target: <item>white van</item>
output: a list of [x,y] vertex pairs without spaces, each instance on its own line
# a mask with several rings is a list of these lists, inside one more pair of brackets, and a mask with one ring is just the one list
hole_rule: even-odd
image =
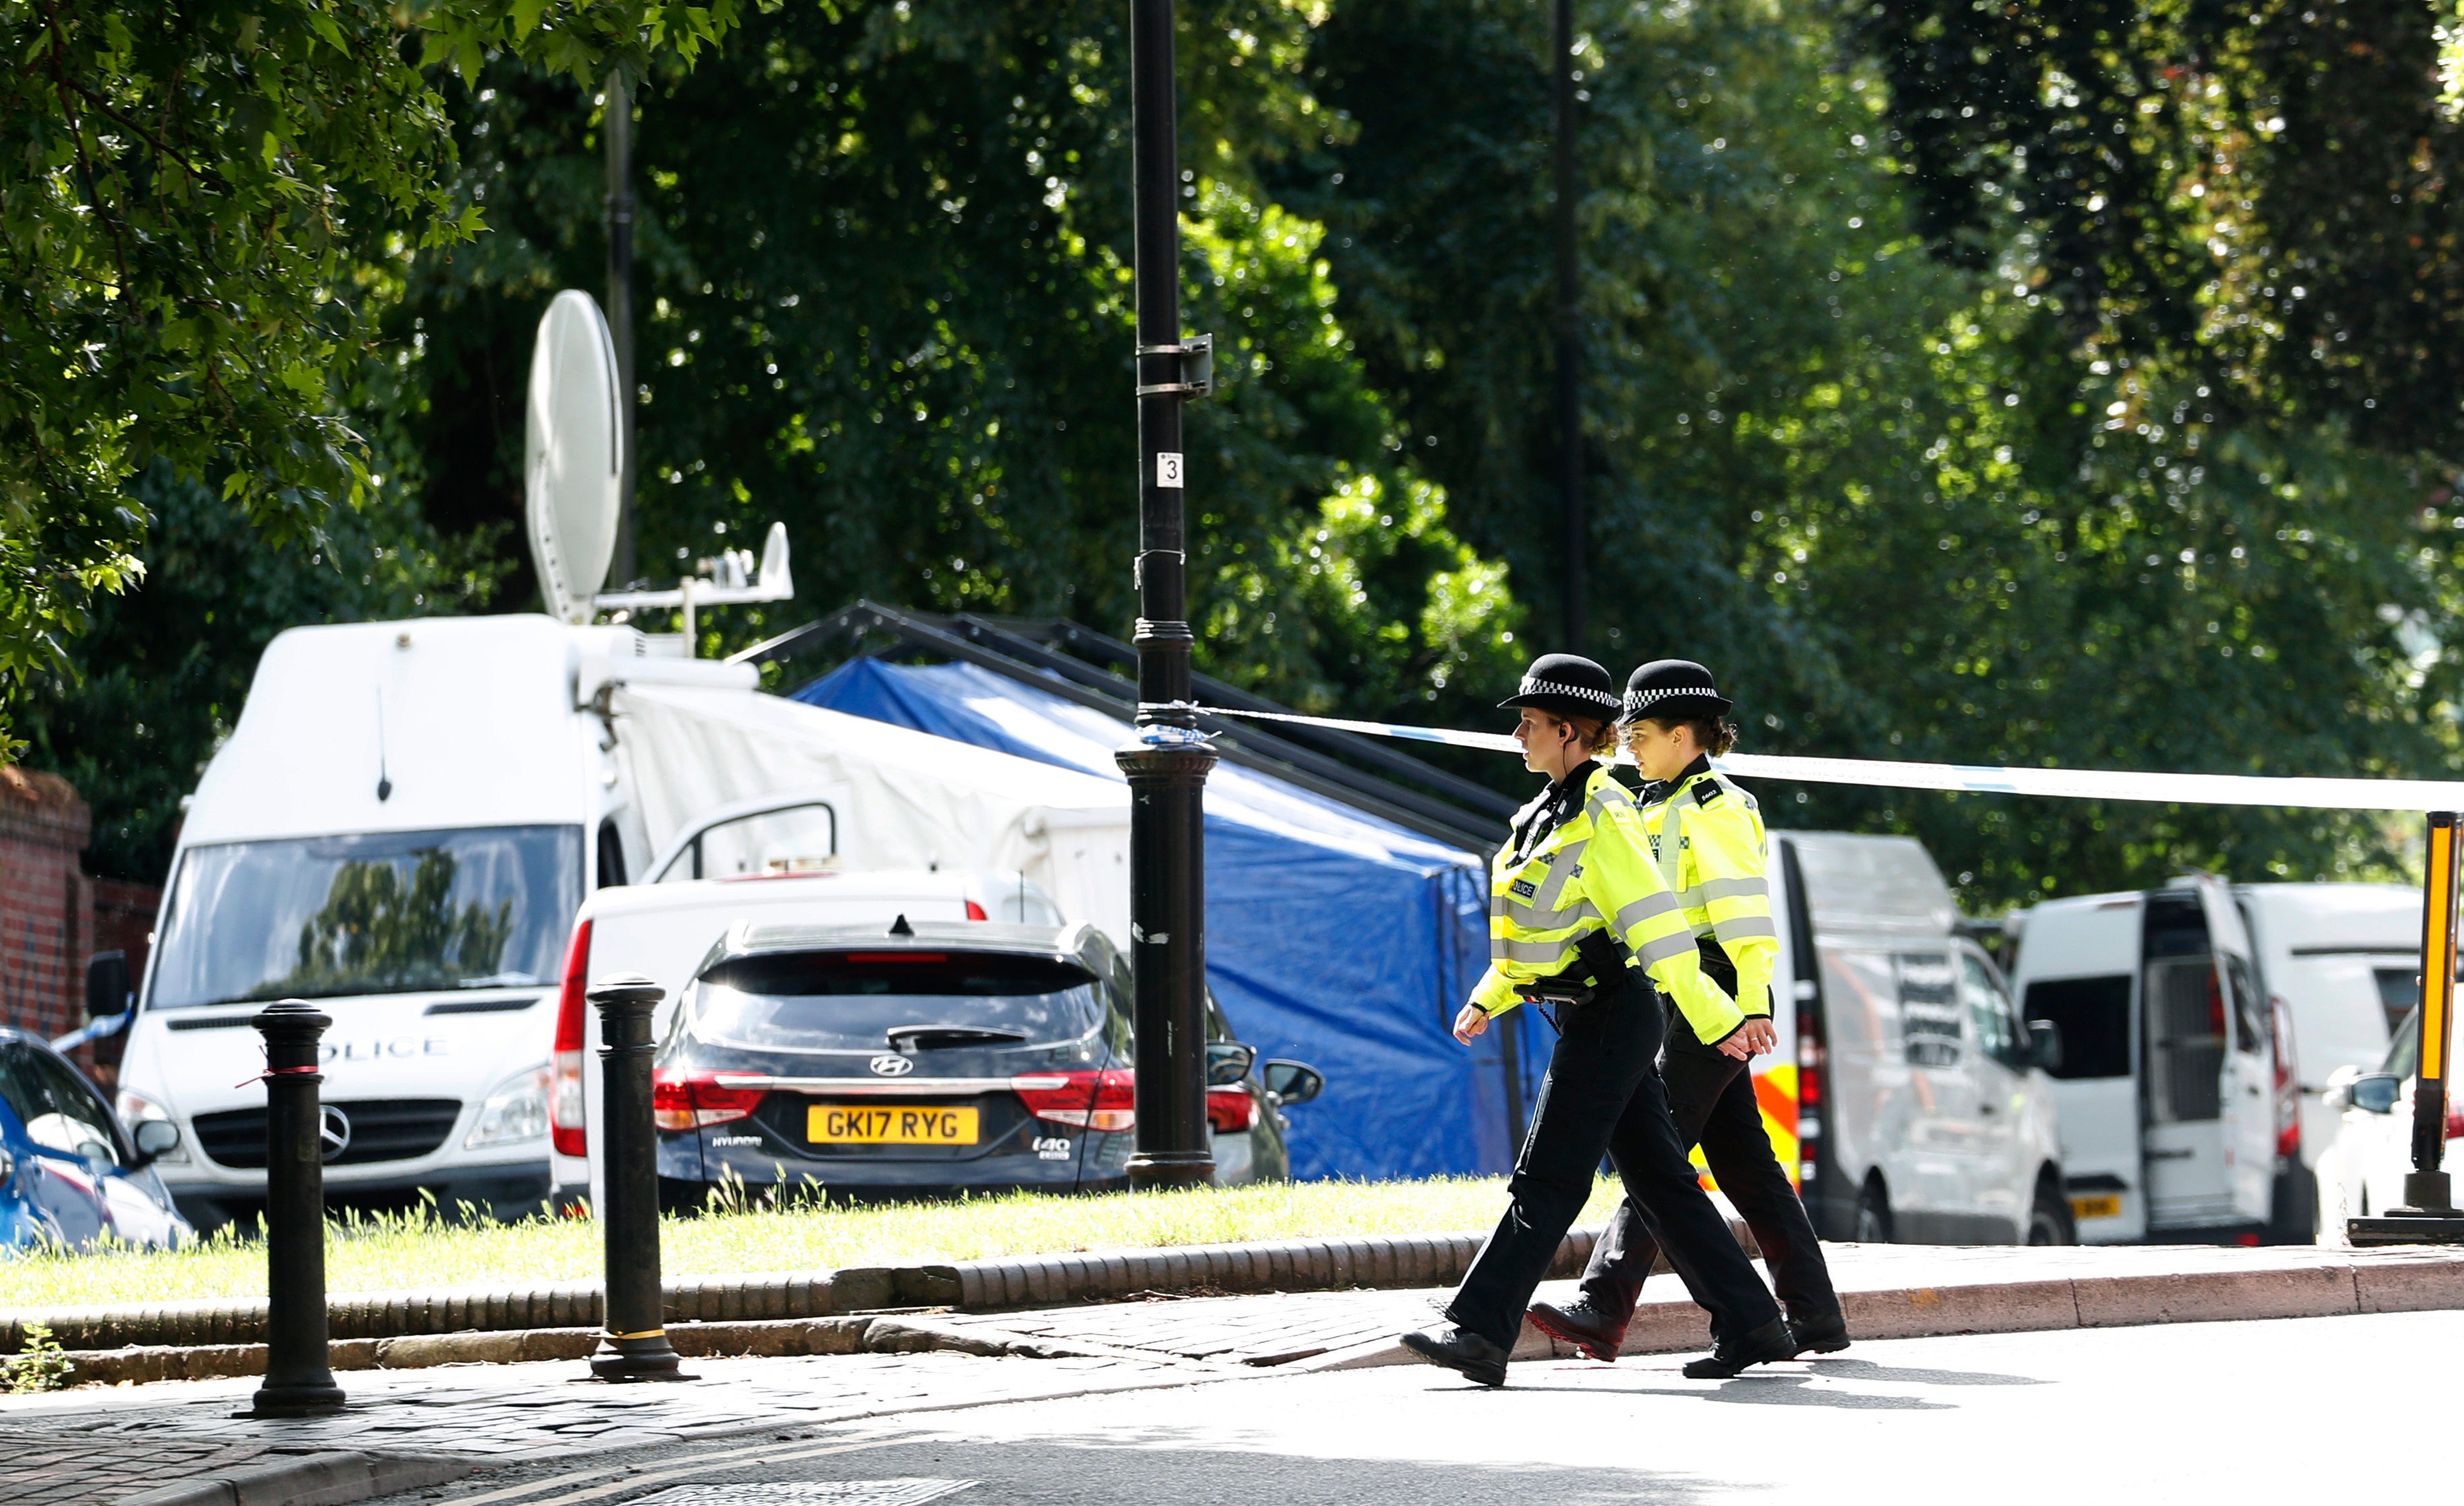
[[2068,1192],[2082,1241],[2107,1244],[2156,1237],[2253,1238],[2263,1234],[2288,1196],[2277,1184],[2301,1172],[2289,1010],[2270,1003],[2242,907],[2224,880],[2199,874],[2154,891],[2089,896],[2048,902],[2023,913],[2014,974],[2027,1019],[2053,1022],[2060,1036],[2060,1065],[2055,1070]]
[[601,690],[618,680],[754,689],[751,667],[652,656],[653,641],[627,627],[574,627],[542,617],[514,616],[308,627],[281,633],[264,652],[237,727],[208,768],[187,813],[122,1065],[119,1107],[127,1124],[165,1118],[182,1128],[181,1146],[157,1164],[185,1214],[206,1228],[262,1207],[266,1115],[259,1039],[247,1022],[269,999],[306,997],[333,1017],[323,1049],[327,1190],[340,1202],[404,1203],[425,1190],[446,1207],[535,1208],[549,1196],[549,1013],[574,913],[589,888],[625,882],[648,856],[648,834],[618,758]]
[[2256,950],[2261,985],[2289,1006],[2300,1101],[2300,1156],[2312,1169],[2340,1128],[2341,1111],[2327,1101],[2328,1078],[2343,1067],[2374,1072],[2387,1055],[2391,1037],[2417,1002],[2423,900],[2418,886],[2382,884],[2288,883],[2234,885]]
[[1815,1229],[1826,1238],[1944,1244],[2065,1243],[2072,1239],[2051,1085],[2039,1064],[2046,1047],[2023,1026],[1999,971],[1983,950],[1958,933],[1958,910],[1939,868],[1914,838],[1783,831],[1772,835],[1773,911],[1784,940],[1773,1008],[1783,1050],[1756,1062],[1756,1092],[1783,1166],[1793,1161]]

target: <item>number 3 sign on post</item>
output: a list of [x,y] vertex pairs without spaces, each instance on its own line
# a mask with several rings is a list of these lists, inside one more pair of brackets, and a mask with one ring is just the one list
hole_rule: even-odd
[[1155,485],[1160,488],[1182,489],[1183,455],[1179,452],[1158,451],[1155,456],[1156,468]]

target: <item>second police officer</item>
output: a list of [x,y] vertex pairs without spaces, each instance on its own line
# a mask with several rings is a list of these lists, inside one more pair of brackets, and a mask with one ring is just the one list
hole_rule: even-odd
[[1486,1386],[1500,1386],[1529,1299],[1585,1201],[1604,1152],[1613,1162],[1639,1219],[1712,1320],[1714,1352],[1684,1366],[1689,1377],[1723,1377],[1795,1352],[1776,1305],[1695,1176],[1655,1068],[1666,1024],[1656,983],[1700,1040],[1734,1044],[1747,1020],[1730,994],[1705,977],[1693,933],[1652,855],[1632,797],[1595,756],[1609,748],[1621,702],[1608,671],[1589,659],[1557,653],[1535,660],[1506,707],[1518,708],[1527,767],[1551,782],[1514,818],[1509,838],[1491,862],[1491,962],[1455,1023],[1456,1037],[1467,1043],[1523,998],[1556,1003],[1559,1037],[1508,1189],[1509,1206],[1443,1312],[1449,1326],[1402,1336],[1406,1349]]
[[[1711,768],[1710,758],[1727,753],[1736,735],[1710,671],[1695,662],[1666,659],[1644,665],[1629,678],[1622,707],[1626,744],[1645,780],[1639,809],[1658,871],[1681,906],[1705,972],[1748,1016],[1744,1029],[1725,1045],[1712,1042],[1683,1011],[1672,1015],[1661,1071],[1681,1139],[1701,1147],[1711,1173],[1753,1233],[1788,1311],[1793,1349],[1836,1352],[1850,1342],[1839,1303],[1807,1211],[1773,1152],[1753,1091],[1750,1057],[1772,1048],[1771,988],[1779,949],[1769,899],[1766,831],[1752,797]],[[1630,1200],[1619,1207],[1591,1257],[1576,1301],[1564,1308],[1536,1303],[1529,1313],[1536,1328],[1601,1361],[1615,1359],[1657,1252],[1652,1231]]]

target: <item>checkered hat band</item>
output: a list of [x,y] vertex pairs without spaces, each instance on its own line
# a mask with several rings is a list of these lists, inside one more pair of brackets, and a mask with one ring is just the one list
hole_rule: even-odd
[[1662,700],[1674,697],[1705,699],[1717,697],[1717,690],[1711,686],[1677,686],[1638,691],[1628,690],[1623,703],[1623,713],[1629,718],[1640,715],[1649,708]]
[[1599,704],[1613,710],[1618,706],[1617,698],[1612,693],[1593,688],[1554,683],[1528,675],[1521,681],[1519,695],[1550,694],[1568,696]]

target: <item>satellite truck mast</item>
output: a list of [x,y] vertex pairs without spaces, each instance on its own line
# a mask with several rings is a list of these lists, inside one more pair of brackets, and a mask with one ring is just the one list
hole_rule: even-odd
[[695,656],[698,610],[712,606],[790,600],[794,593],[784,524],[772,522],[758,564],[750,550],[728,549],[698,562],[702,573],[682,578],[674,590],[602,591],[624,533],[624,489],[631,468],[621,366],[607,322],[588,294],[567,289],[553,299],[538,329],[529,383],[525,454],[525,520],[540,592],[549,615],[573,625],[588,625],[600,611],[682,610],[683,633],[665,640],[688,658]]

